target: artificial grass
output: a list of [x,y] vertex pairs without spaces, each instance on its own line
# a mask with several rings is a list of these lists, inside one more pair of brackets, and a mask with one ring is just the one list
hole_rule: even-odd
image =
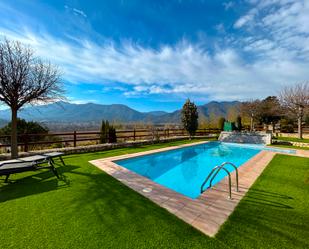
[[273,147],[278,147],[290,149],[294,149],[305,150],[309,150],[309,147],[303,147],[290,145],[274,144],[272,145],[267,145]]
[[222,228],[217,237],[221,242],[230,243],[235,248],[309,248],[309,197],[309,159],[294,156],[276,155],[261,175],[257,180],[229,218]]
[[220,231],[215,238],[209,238],[142,196],[124,186],[116,180],[88,163],[89,160],[127,153],[131,153],[194,141],[195,140],[131,148],[69,156],[64,157],[67,167],[57,167],[63,176],[63,180],[59,181],[48,171],[23,173],[13,177],[14,182],[10,184],[4,184],[0,181],[0,248],[7,248],[268,248],[294,248],[309,247],[308,238],[308,227],[309,205],[308,201],[309,187],[308,183],[309,159],[277,155]]
[[301,139],[293,137],[283,137],[279,136],[281,137],[276,137],[276,139],[284,141],[298,142],[303,143],[309,143],[309,139]]

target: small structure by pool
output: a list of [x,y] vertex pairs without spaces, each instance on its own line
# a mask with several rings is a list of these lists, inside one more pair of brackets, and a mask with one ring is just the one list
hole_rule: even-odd
[[233,143],[238,143],[257,144],[271,144],[272,135],[271,133],[261,132],[241,132],[235,131],[227,132],[229,131],[224,131],[222,132],[221,132],[219,137],[219,141]]

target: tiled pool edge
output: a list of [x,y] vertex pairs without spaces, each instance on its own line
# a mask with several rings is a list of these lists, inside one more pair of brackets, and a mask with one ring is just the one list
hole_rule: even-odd
[[[113,161],[151,154],[205,143],[206,141],[178,146],[168,147],[159,149],[107,158],[89,161],[94,165],[132,189],[146,197],[187,223],[209,236],[214,236],[218,231],[220,227],[227,219],[242,198],[260,175],[276,153],[268,151],[262,151],[256,155],[239,168],[239,192],[234,191],[235,179],[235,172],[231,174],[233,183],[232,200],[227,199],[228,191],[227,178],[225,178],[213,188],[206,191],[197,199],[191,199],[174,191],[156,183],[147,178],[137,174],[127,169],[116,164]],[[153,191],[148,192],[149,188]]]
[[[308,157],[309,157],[309,150],[298,149],[292,148],[287,148],[272,146],[267,146],[267,148],[273,148],[281,150],[292,150],[296,151],[296,154],[292,154],[292,156]],[[286,153],[282,153],[280,154],[284,154]]]

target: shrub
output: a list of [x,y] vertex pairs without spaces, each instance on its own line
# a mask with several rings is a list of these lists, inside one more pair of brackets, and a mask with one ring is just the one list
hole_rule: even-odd
[[117,141],[116,131],[115,127],[111,126],[108,121],[109,120],[103,120],[101,125],[100,134],[100,143],[116,143]]
[[109,126],[109,122],[106,120],[107,121],[103,120],[102,121],[100,132],[100,141],[101,145],[103,143],[107,143],[108,141],[108,136]]
[[222,132],[224,128],[225,118],[224,117],[220,117],[218,121],[218,130],[219,128]]
[[287,119],[281,119],[280,124],[281,124],[280,131],[283,132],[290,133],[294,133],[294,124],[293,120]]
[[[40,124],[40,123],[32,121],[27,121],[23,119],[18,119],[17,122],[17,131],[18,135],[22,135],[18,137],[18,142],[21,143],[30,142],[41,141],[45,139],[45,134],[48,134],[49,130],[45,127]],[[0,135],[11,135],[12,131],[12,124],[10,121],[7,125],[0,129]],[[1,143],[10,143],[10,139],[8,138],[6,139],[2,139]],[[40,135],[29,137],[31,136],[21,136],[25,134],[40,134]]]
[[110,126],[108,130],[108,142],[111,143],[115,143],[117,142],[116,129],[112,126]]

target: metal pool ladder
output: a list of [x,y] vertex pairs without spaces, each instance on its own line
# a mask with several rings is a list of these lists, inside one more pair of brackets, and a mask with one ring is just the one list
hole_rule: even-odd
[[[229,199],[232,199],[231,188],[231,177],[230,173],[225,167],[226,165],[230,165],[235,169],[236,173],[236,189],[237,193],[239,191],[238,184],[238,170],[236,166],[233,163],[229,162],[224,162],[219,166],[215,166],[209,174],[201,186],[201,188],[200,192],[203,193],[207,189],[212,187],[212,183],[214,179],[220,171],[220,170],[224,170],[228,175],[229,181]],[[209,185],[205,190],[204,187],[209,180],[210,178],[210,182]]]

